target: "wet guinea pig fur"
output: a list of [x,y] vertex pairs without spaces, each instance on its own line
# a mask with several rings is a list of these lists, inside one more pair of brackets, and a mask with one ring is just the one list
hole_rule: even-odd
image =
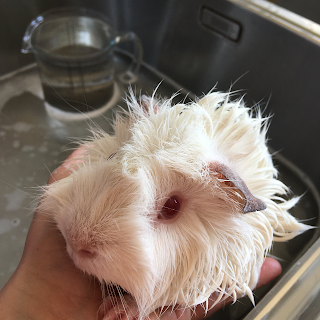
[[129,318],[145,318],[157,308],[176,305],[192,307],[202,303],[206,309],[210,294],[217,292],[216,303],[230,296],[235,299],[247,294],[253,301],[252,290],[256,285],[263,261],[273,241],[286,241],[311,228],[299,222],[287,211],[297,203],[298,197],[286,201],[283,197],[289,189],[277,178],[277,173],[266,145],[266,134],[268,123],[258,110],[255,115],[241,100],[232,101],[228,93],[212,92],[192,103],[173,105],[172,99],[160,99],[144,96],[137,98],[131,93],[128,102],[128,111],[117,114],[114,124],[114,135],[100,131],[95,133],[92,139],[83,143],[84,153],[82,162],[71,175],[48,186],[41,202],[40,209],[51,214],[66,242],[67,251],[77,267],[96,278],[107,286],[104,305],[113,305],[112,309],[105,308],[105,319],[117,319],[121,313],[126,313]]

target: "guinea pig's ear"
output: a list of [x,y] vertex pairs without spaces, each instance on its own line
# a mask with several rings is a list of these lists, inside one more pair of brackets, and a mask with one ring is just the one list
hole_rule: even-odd
[[149,97],[143,94],[138,102],[141,106],[143,109],[146,116],[150,116],[152,114],[157,114],[159,110],[160,107],[159,102],[155,97]]
[[230,187],[236,187],[238,192],[239,190],[245,199],[245,204],[243,208],[243,213],[259,211],[266,209],[266,204],[262,201],[254,196],[250,191],[245,183],[240,177],[240,176],[227,166],[218,162],[214,162],[209,165],[210,171],[214,172],[220,181]]

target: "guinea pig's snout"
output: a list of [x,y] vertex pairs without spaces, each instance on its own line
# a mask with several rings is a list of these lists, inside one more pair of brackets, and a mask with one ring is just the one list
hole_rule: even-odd
[[84,259],[91,259],[97,256],[96,248],[91,244],[89,243],[77,242],[73,240],[68,240],[70,241],[67,241],[68,246],[69,246],[73,253]]
[[90,259],[95,257],[96,256],[96,252],[90,249],[90,250],[83,248],[79,249],[78,249],[77,253],[79,253],[77,254],[84,258],[90,258]]

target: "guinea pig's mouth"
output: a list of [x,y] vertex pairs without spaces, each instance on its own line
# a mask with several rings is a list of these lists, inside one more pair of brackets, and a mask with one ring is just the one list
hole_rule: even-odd
[[100,280],[101,284],[101,289],[105,296],[116,297],[121,297],[129,295],[134,298],[132,294],[128,291],[118,284],[110,282],[103,281],[103,275],[98,275],[96,268],[95,263],[93,263],[94,260],[98,260],[99,256],[93,251],[88,251],[83,249],[79,250],[76,250],[74,245],[71,245],[70,242],[66,241],[67,245],[67,251],[76,266],[81,270],[88,274],[96,277]]

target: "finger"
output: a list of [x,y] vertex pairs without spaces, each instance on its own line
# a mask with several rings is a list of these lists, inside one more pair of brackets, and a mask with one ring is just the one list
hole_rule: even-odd
[[273,280],[281,274],[282,270],[282,268],[279,262],[272,258],[269,257],[265,258],[264,262],[261,268],[260,276],[256,287],[257,288],[261,287]]
[[53,171],[48,181],[48,185],[54,182],[62,179],[68,176],[77,168],[77,164],[81,163],[84,156],[85,148],[82,146],[77,149],[71,153],[67,159],[62,163],[63,164]]

